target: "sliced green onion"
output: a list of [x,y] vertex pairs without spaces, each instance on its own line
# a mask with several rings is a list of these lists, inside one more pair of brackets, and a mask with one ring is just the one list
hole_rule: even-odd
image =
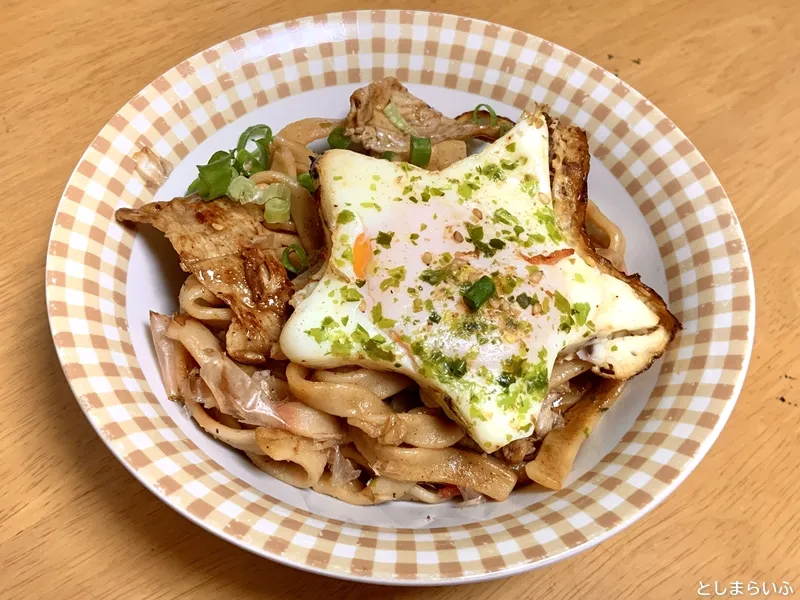
[[498,119],[495,111],[490,105],[486,104],[478,104],[473,111],[472,122],[477,125],[480,124],[480,114],[483,107],[489,113],[490,117],[490,125],[495,127],[498,123]]
[[252,139],[268,139],[271,143],[272,137],[272,131],[270,127],[263,124],[249,126],[240,136],[237,145],[237,150],[244,150],[248,142]]
[[[187,190],[188,194],[196,193],[205,199],[213,199],[221,196],[225,194],[227,190],[226,178],[228,174],[225,168],[230,166],[232,154],[226,151],[216,151],[210,158],[206,165],[197,165],[199,177],[192,182]],[[226,190],[221,192],[221,187],[224,183]],[[232,174],[231,179],[236,176]]]
[[290,221],[291,200],[291,190],[286,184],[280,183],[272,183],[260,193],[264,200],[264,218],[267,223],[284,223]]
[[396,105],[390,102],[383,110],[383,112],[396,128],[402,132],[413,136],[415,132],[411,126],[407,122],[400,113]]
[[476,311],[495,294],[495,286],[491,278],[485,275],[479,279],[462,292],[462,296],[465,303],[470,310]]
[[[234,165],[242,174],[249,175],[267,169],[269,164],[269,146],[272,141],[272,130],[266,125],[254,125],[246,129],[239,138],[235,152],[235,160]],[[251,141],[255,142],[256,146],[254,151],[247,150],[246,146]]]
[[211,200],[218,198],[225,195],[232,180],[239,174],[230,164],[228,158],[224,158],[208,164],[209,165],[198,166],[199,177],[202,190],[207,192],[204,197]]
[[210,158],[207,164],[208,165],[215,163],[224,159],[230,160],[232,156],[231,152],[221,150],[214,153]]
[[347,149],[351,144],[351,139],[344,135],[344,126],[339,126],[332,130],[327,139],[328,144],[331,148],[340,149]]
[[395,155],[395,153],[391,151],[386,151],[382,153],[381,158],[385,160],[392,161]]
[[269,185],[261,191],[265,201],[274,198],[280,198],[289,201],[291,197],[291,189],[287,184],[276,182]]
[[429,138],[421,138],[412,136],[411,140],[410,163],[416,166],[424,168],[429,164],[432,150],[431,141]]
[[187,189],[187,195],[198,194],[203,197],[205,197],[208,195],[208,191],[207,186],[203,183],[199,177],[193,181]]
[[310,172],[306,172],[301,174],[297,176],[297,181],[313,196],[315,192],[315,184]]
[[267,200],[264,205],[264,218],[267,223],[287,223],[290,219],[290,209],[291,205],[290,201],[282,198],[274,197]]
[[[308,259],[305,250],[299,244],[293,244],[284,249],[281,260],[284,267],[289,271],[295,274],[303,273],[308,267]],[[299,268],[293,264],[290,258],[292,253],[293,253],[299,258],[300,264]]]
[[238,201],[243,204],[248,203],[264,204],[264,200],[260,189],[251,180],[244,176],[240,175],[233,179],[229,185],[227,193],[228,197]]

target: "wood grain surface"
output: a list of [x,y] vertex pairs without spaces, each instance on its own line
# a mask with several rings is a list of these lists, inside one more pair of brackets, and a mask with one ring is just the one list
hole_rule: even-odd
[[[342,600],[366,597],[513,600],[525,598],[658,599],[696,598],[700,580],[724,585],[731,581],[788,582],[800,589],[800,445],[800,381],[798,315],[800,308],[800,195],[800,71],[800,4],[795,0],[605,0],[509,0],[502,2],[423,0],[312,0],[302,3],[250,0],[189,2],[72,0],[28,2],[5,0],[0,23],[0,178],[8,188],[0,214],[0,284],[4,306],[0,319],[0,599],[283,598]],[[341,9],[388,8],[398,6],[458,13],[519,28],[559,43],[613,71],[663,109],[699,148],[725,185],[742,223],[753,259],[758,297],[756,346],[745,387],[730,421],[708,456],[666,502],[616,537],[583,554],[527,575],[459,588],[396,589],[348,583],[302,573],[246,553],[191,524],[142,487],[109,452],[88,424],[62,376],[48,329],[44,297],[44,261],[50,224],[64,185],[85,148],[107,120],[142,87],[181,60],[221,40],[268,23]]]

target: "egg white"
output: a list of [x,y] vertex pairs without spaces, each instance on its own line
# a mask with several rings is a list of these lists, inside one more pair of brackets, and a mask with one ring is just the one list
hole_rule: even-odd
[[[606,360],[609,353],[646,351],[632,342],[621,347],[610,340],[615,331],[647,329],[658,325],[659,317],[642,302],[627,284],[588,265],[576,254],[533,269],[523,256],[546,255],[570,248],[546,216],[552,215],[547,128],[541,119],[526,118],[496,143],[440,172],[429,172],[401,163],[381,160],[344,150],[327,151],[318,163],[323,218],[331,234],[332,245],[326,272],[312,293],[302,301],[283,329],[279,344],[289,360],[317,368],[357,365],[401,372],[449,396],[448,411],[466,427],[475,441],[490,452],[531,433],[539,413],[550,372],[560,352],[576,351],[593,339],[598,360]],[[499,288],[492,307],[488,303],[473,313],[465,306],[461,293],[468,282],[493,273],[496,281],[518,280],[508,294]],[[426,274],[454,264],[448,258],[466,262],[457,272],[468,279],[435,284],[425,282]],[[370,260],[364,273],[356,273],[357,255],[354,246],[357,240],[369,239]],[[499,239],[505,246],[482,253],[470,239],[470,227],[481,227],[484,245]],[[582,311],[563,313],[556,307],[556,293]],[[515,300],[520,294],[539,299],[539,313]],[[516,377],[508,374],[513,364],[526,361]],[[380,305],[382,319],[375,319],[375,305]]]

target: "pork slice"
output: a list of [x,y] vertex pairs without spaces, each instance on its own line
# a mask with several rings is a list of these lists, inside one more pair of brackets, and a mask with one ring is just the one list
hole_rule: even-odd
[[292,290],[285,269],[270,250],[252,246],[252,240],[268,233],[261,221],[260,207],[219,199],[207,202],[194,197],[174,199],[168,202],[154,202],[137,209],[119,209],[116,214],[118,221],[150,224],[165,234],[179,255],[183,268],[193,274],[203,286],[229,305],[235,315],[226,335],[226,350],[233,359],[249,364],[263,364],[276,344],[287,315],[287,306]]
[[[495,140],[513,126],[513,122],[499,117],[495,125],[472,123],[472,113],[463,115],[457,119],[447,117],[411,93],[396,78],[387,77],[356,90],[350,98],[351,109],[345,120],[345,134],[371,151],[379,153],[389,151],[397,153],[407,159],[410,151],[410,133],[417,137],[430,138],[432,146],[447,140],[466,140],[472,138]],[[390,103],[396,107],[398,112],[408,125],[410,131],[401,131],[383,111]]]

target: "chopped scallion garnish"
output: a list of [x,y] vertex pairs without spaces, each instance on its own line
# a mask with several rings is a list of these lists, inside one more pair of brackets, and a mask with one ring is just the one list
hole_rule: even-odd
[[432,150],[431,141],[429,138],[422,138],[411,136],[410,164],[423,168],[429,164]]
[[[271,128],[266,125],[260,124],[249,127],[240,135],[235,152],[235,156],[234,167],[241,173],[248,175],[268,169],[269,163],[269,147],[272,141],[273,136]],[[246,147],[250,141],[255,142],[255,150],[249,150]]]
[[339,126],[332,130],[327,139],[329,147],[337,149],[347,149],[351,145],[351,141],[349,137],[345,136],[343,126]]
[[313,196],[315,193],[315,182],[309,171],[301,174],[297,176],[297,181]]
[[462,296],[467,307],[472,311],[476,311],[495,294],[496,290],[491,277],[484,275],[462,292]]
[[414,136],[414,129],[408,124],[399,111],[396,105],[390,102],[390,103],[386,105],[383,111],[387,118],[391,121],[394,126],[402,132]]
[[243,204],[249,203],[264,204],[265,200],[262,190],[257,187],[251,180],[244,176],[240,175],[233,179],[229,185],[227,193],[228,197]]
[[490,116],[490,126],[496,126],[498,122],[498,119],[495,111],[490,105],[486,104],[479,104],[474,109],[472,118],[473,124],[480,124],[481,111],[483,107],[488,112]]
[[[295,274],[303,273],[308,267],[308,259],[305,250],[298,244],[293,244],[284,249],[281,260],[284,267],[289,271]],[[298,268],[291,259],[292,253],[298,258],[300,265]]]
[[224,153],[224,156],[206,165],[198,166],[199,178],[200,183],[197,191],[205,198],[212,200],[225,195],[232,180],[239,174],[230,164],[230,153]]
[[267,223],[284,223],[290,221],[291,200],[290,202],[291,192],[289,187],[282,183],[272,183],[263,191],[262,195],[265,201],[264,206],[264,218]]

